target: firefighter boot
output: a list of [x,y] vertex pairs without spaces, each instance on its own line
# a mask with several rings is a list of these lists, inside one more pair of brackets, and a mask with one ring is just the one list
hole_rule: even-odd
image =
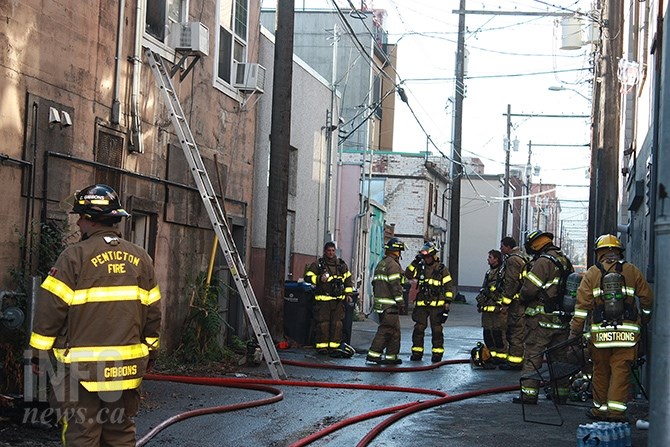
[[436,363],[442,361],[442,355],[440,354],[433,354],[431,358],[431,362],[434,363]]
[[418,352],[414,352],[411,354],[410,361],[421,361],[422,359],[422,354]]
[[386,365],[398,365],[402,364],[402,360],[398,358],[397,359],[397,355],[392,357],[385,357],[381,360],[381,364]]

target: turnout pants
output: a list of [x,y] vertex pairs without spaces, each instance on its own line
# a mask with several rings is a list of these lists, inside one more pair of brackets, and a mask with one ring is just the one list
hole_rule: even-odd
[[637,346],[625,348],[596,348],[590,344],[590,352],[593,364],[592,386],[593,390],[593,404],[597,411],[613,418],[622,418],[625,414],[629,397],[630,382],[632,371],[632,365],[637,355]]
[[[568,339],[569,335],[569,329],[559,329],[543,327],[542,323],[552,322],[552,318],[542,314],[532,316],[526,316],[526,326],[528,330],[525,346],[525,356],[522,369],[522,376],[532,373],[541,368],[544,359],[542,353],[547,348]],[[538,398],[540,382],[531,378],[523,381],[521,388],[521,396],[524,401],[531,403],[536,403]],[[568,382],[568,378],[561,380],[557,385],[559,402],[564,402],[567,398],[569,393]],[[554,356],[554,360],[559,361],[567,361],[565,354],[559,352]]]
[[495,311],[491,312],[486,311],[482,312],[482,324],[484,341],[490,352],[492,358],[499,362],[503,362],[507,359],[508,345],[506,335],[508,316],[507,308],[497,305]]
[[422,355],[424,351],[424,337],[428,322],[430,322],[432,341],[432,355],[441,357],[444,352],[444,348],[443,327],[441,321],[443,307],[420,306],[416,306],[413,311],[412,315],[412,319],[415,323],[412,336],[412,353]]
[[517,299],[513,299],[507,310],[508,321],[507,334],[508,341],[507,362],[510,366],[518,366],[522,364],[524,357],[525,321],[525,306]]
[[379,316],[380,322],[375,336],[367,355],[372,358],[381,358],[383,352],[386,350],[386,359],[397,359],[400,348],[401,333],[400,332],[400,322],[397,308],[390,308],[383,311]]
[[62,380],[52,380],[51,406],[56,410],[62,430],[61,441],[65,447],[131,447],[136,445],[136,433],[135,424],[132,418],[137,414],[140,403],[140,396],[139,389],[134,389],[119,391],[95,392],[89,392],[68,374],[64,374]]
[[343,301],[338,299],[334,299],[327,301],[315,301],[313,309],[315,321],[315,348],[318,350],[339,348],[342,340],[343,320],[345,315],[345,311]]

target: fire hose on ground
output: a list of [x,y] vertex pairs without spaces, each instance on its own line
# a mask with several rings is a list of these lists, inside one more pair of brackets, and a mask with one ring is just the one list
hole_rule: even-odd
[[[272,385],[287,386],[312,387],[403,392],[436,396],[435,400],[417,401],[364,413],[330,425],[315,433],[292,443],[289,447],[300,447],[305,446],[324,436],[350,425],[369,419],[389,414],[393,414],[377,425],[358,443],[357,447],[365,447],[384,430],[400,419],[419,411],[448,403],[489,394],[494,394],[518,390],[518,385],[493,388],[473,391],[450,396],[446,393],[438,390],[382,385],[280,380],[265,379],[195,377],[149,374],[144,377],[148,380],[166,381],[202,385],[231,387],[255,390],[271,393],[272,397],[227,405],[204,408],[180,413],[160,423],[138,441],[137,446],[142,447],[161,431],[176,423],[195,416],[233,411],[275,403],[283,399],[283,392]],[[406,372],[425,371],[447,365],[469,363],[469,359],[464,360],[446,360],[429,365],[412,367],[365,367],[302,362],[290,360],[282,360],[285,364],[301,367],[373,372]]]

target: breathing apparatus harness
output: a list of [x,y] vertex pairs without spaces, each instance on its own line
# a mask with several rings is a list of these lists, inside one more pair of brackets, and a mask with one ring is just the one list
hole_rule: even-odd
[[[557,292],[553,298],[549,297],[545,289],[541,287],[539,294],[539,298],[543,305],[546,313],[560,312],[562,316],[568,315],[570,311],[566,311],[563,304],[564,302],[563,298],[565,294],[569,275],[574,273],[574,269],[569,258],[559,252],[560,259],[549,254],[545,253],[540,254],[537,258],[545,258],[551,261],[558,270],[559,272],[559,280],[557,286]],[[574,312],[574,306],[572,310]]]
[[603,302],[594,306],[593,317],[593,323],[600,323],[602,327],[611,326],[615,328],[625,320],[637,320],[638,314],[638,310],[635,302],[631,303],[627,301],[628,295],[624,292],[629,289],[626,287],[625,278],[622,273],[623,267],[625,260],[620,260],[613,264],[614,272],[610,268],[606,270],[604,266],[599,262],[596,263],[601,272],[600,291]]
[[342,276],[344,275],[343,261],[339,258],[336,259],[336,275],[331,276],[330,269],[322,256],[318,261],[319,277],[325,274],[328,279],[327,286],[325,287],[327,295],[338,297],[344,294],[345,286]]

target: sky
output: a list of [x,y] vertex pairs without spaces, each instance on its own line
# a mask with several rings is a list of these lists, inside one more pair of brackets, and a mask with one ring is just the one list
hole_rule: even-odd
[[[518,141],[518,151],[510,152],[510,165],[524,170],[527,163],[529,141],[532,147],[531,165],[539,168],[539,175],[533,176],[533,183],[556,184],[566,228],[573,227],[571,237],[586,237],[589,151],[590,122],[588,118],[560,118],[513,116],[518,115],[589,115],[592,77],[589,70],[591,47],[587,44],[580,49],[561,50],[561,17],[522,15],[526,12],[588,12],[592,3],[586,0],[466,0],[466,10],[481,12],[466,15],[466,91],[463,103],[462,157],[478,157],[485,163],[485,174],[503,174],[505,169],[505,139],[507,132],[507,107],[511,109],[511,139]],[[385,26],[390,43],[396,43],[398,52],[397,81],[407,94],[408,106],[397,99],[394,129],[394,151],[419,152],[429,149],[435,155],[451,156],[455,64],[457,37],[459,0],[366,0],[368,8],[386,9],[387,15]],[[295,0],[295,8],[332,8],[331,0]],[[361,5],[361,0],[336,0],[341,9]],[[277,0],[263,0],[263,6],[274,7]],[[519,15],[500,15],[500,11],[516,11]],[[554,92],[549,87],[563,89]]]
[[[526,0],[521,1],[467,0],[465,9],[479,12],[489,11],[493,14],[467,14],[466,19],[466,91],[463,104],[462,157],[479,157],[484,162],[486,174],[504,174],[505,144],[508,104],[513,115],[589,115],[591,110],[590,45],[577,50],[561,50],[560,16],[496,15],[498,11],[547,12],[588,11],[591,2],[571,0],[542,1]],[[386,9],[389,40],[398,44],[398,73],[411,107],[441,152],[450,156],[451,149],[455,63],[458,22],[458,0],[374,0],[374,7]],[[573,237],[586,236],[588,188],[587,170],[590,158],[588,144],[590,137],[590,120],[586,118],[557,118],[512,116],[511,140],[518,140],[518,152],[511,151],[510,164],[524,169],[528,158],[528,144],[532,143],[531,165],[540,167],[539,175],[532,178],[534,183],[565,185],[556,189],[563,209],[561,216],[567,226],[574,227]],[[394,150],[414,152],[426,149],[426,137],[403,102],[396,102],[396,120],[394,128]],[[549,87],[563,87],[562,91],[551,91]],[[550,144],[567,146],[544,146]]]

